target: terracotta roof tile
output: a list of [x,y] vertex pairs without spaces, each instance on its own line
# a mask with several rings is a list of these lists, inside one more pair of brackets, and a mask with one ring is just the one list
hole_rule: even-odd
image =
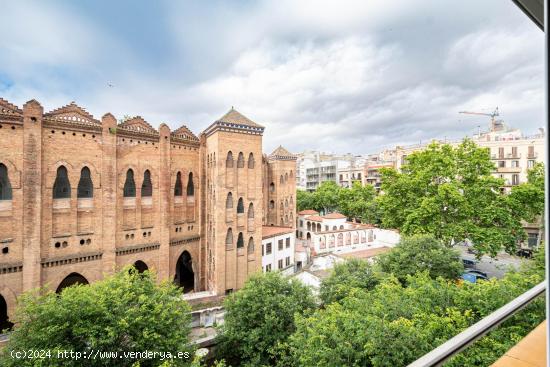
[[297,213],[299,215],[316,215],[320,214],[316,211],[311,209],[305,209],[307,210],[303,210]]
[[217,122],[230,123],[232,124],[243,125],[254,127],[264,127],[254,122],[243,115],[233,108],[229,111],[223,116],[217,120]]
[[317,221],[321,222],[323,221],[323,217],[321,217],[317,215],[312,215],[308,217],[307,216],[306,220]]
[[293,228],[289,227],[269,226],[262,226],[262,239],[268,238],[276,236],[285,234],[292,233],[294,232]]
[[324,216],[323,218],[328,219],[340,219],[347,218],[346,216],[340,213],[335,212]]

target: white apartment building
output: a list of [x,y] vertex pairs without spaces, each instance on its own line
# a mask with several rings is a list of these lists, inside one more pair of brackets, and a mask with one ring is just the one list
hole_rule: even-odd
[[294,272],[295,258],[295,247],[296,239],[294,229],[290,227],[263,226],[262,231],[262,268],[264,272],[268,272],[278,270],[289,274]]
[[333,213],[323,216],[319,216],[319,213],[313,210],[305,210],[298,213],[297,233],[298,237],[298,242],[305,248],[309,250],[309,255],[313,257],[320,254],[329,253],[342,254],[364,250],[385,247],[393,247],[399,242],[400,236],[398,232],[394,230],[384,229],[377,228],[369,224],[364,224],[348,222],[346,217],[339,213]]
[[[324,181],[332,181],[348,188],[354,180],[362,180],[363,174],[363,167],[366,160],[364,157],[350,154],[340,155],[331,154],[315,151],[306,151],[297,155],[296,181],[298,189],[313,191]],[[360,173],[362,178],[357,178]],[[340,180],[340,174],[342,175]]]

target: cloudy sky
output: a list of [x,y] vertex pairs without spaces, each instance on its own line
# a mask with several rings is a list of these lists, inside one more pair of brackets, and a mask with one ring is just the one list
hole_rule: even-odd
[[311,149],[343,153],[371,153],[383,148],[435,138],[460,138],[488,125],[488,118],[457,114],[462,110],[489,112],[499,105],[502,118],[510,125],[533,134],[544,122],[543,94],[544,34],[509,0],[399,0],[385,1],[381,0],[161,1],[89,1],[3,1],[0,22],[0,96],[20,106],[27,100],[36,99],[49,111],[74,100],[98,118],[108,111],[118,116],[141,115],[155,127],[164,122],[174,129],[184,123],[197,134],[233,106],[247,117],[265,126],[264,151],[269,152],[281,143],[294,152]]

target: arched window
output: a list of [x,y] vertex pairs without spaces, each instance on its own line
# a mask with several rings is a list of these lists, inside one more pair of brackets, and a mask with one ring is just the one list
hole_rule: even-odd
[[70,198],[71,196],[71,189],[69,180],[67,170],[64,166],[60,166],[57,170],[57,173],[53,188],[53,199]]
[[233,236],[232,229],[230,228],[228,228],[226,236],[226,242],[225,240],[226,246],[227,247],[231,247],[233,244]]
[[275,186],[273,182],[271,182],[269,186],[269,191],[273,193],[274,191],[275,193]]
[[249,254],[253,254],[254,252],[254,241],[253,237],[250,237],[248,242],[247,253]]
[[181,176],[181,172],[177,172],[176,180],[174,188],[174,196],[182,196],[183,194],[182,183]]
[[284,205],[282,200],[281,199],[280,206],[280,210],[283,211],[284,209]]
[[240,214],[244,213],[244,204],[242,196],[240,199],[239,197],[237,208],[237,213]]
[[237,244],[237,248],[243,248],[244,246],[244,241],[242,232],[239,232],[238,237]]
[[288,207],[288,199],[285,199],[285,207]]
[[254,218],[254,210],[253,203],[250,203],[248,209],[247,217],[250,218]]
[[283,184],[284,182],[284,178],[282,174],[280,177],[280,184]]
[[240,152],[238,156],[237,167],[238,168],[244,168],[244,156],[242,152]]
[[194,189],[193,176],[192,172],[190,172],[188,177],[187,190],[187,196],[194,196]]
[[285,176],[284,179],[286,183],[288,180],[288,173],[285,173]]
[[8,175],[8,171],[6,166],[4,164],[0,163],[0,200],[11,200],[12,198],[12,190]]
[[269,209],[273,209],[275,208],[275,204],[273,200],[271,200],[269,204]]
[[249,169],[253,169],[255,165],[255,163],[253,153],[251,153],[249,154],[248,163],[248,167]]
[[80,179],[78,184],[77,191],[77,198],[93,198],[93,184],[91,179],[91,175],[90,171],[88,167],[83,167],[81,171]]
[[124,186],[124,197],[135,197],[136,195],[136,191],[134,179],[134,174],[132,169],[128,169],[127,173],[126,174],[126,180]]
[[226,199],[226,209],[229,209],[233,208],[233,201],[232,194],[233,193],[229,192]]
[[293,172],[291,169],[290,174],[289,176],[291,177],[289,178],[293,178]]
[[229,151],[227,155],[226,162],[226,168],[233,168],[233,156],[231,151]]
[[144,197],[148,197],[152,196],[152,185],[150,171],[146,170],[144,174],[143,182],[141,188],[141,196]]

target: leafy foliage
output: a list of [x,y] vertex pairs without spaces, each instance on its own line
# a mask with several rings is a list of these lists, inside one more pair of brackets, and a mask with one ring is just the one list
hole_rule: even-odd
[[376,196],[376,190],[371,184],[363,186],[359,181],[353,182],[352,188],[347,188],[339,187],[334,181],[326,181],[321,183],[318,189],[312,192],[298,190],[297,197],[297,206],[298,210],[312,209],[326,213],[337,211],[345,215],[350,218],[355,218],[367,223],[378,223],[380,214],[375,200]]
[[[310,315],[298,316],[296,321],[297,329],[288,340],[289,366],[402,366],[410,363],[527,290],[545,277],[534,261],[532,266],[521,272],[511,272],[503,279],[474,283],[459,283],[441,278],[432,279],[427,271],[407,276],[404,283],[391,276],[385,278],[373,289],[368,291],[358,288],[349,289],[348,296],[321,309]],[[488,366],[537,325],[545,319],[544,300],[541,298],[448,362],[448,366]]]
[[243,288],[226,299],[224,323],[220,328],[220,354],[226,358],[229,364],[234,365],[253,366],[270,365],[275,363],[279,355],[278,344],[285,341],[290,334],[295,330],[294,318],[295,314],[305,314],[315,306],[314,300],[309,288],[294,279],[290,280],[275,272],[253,275],[248,279]]
[[455,250],[446,246],[430,235],[417,235],[410,237],[403,237],[399,243],[389,252],[381,255],[378,260],[378,264],[383,272],[392,274],[399,279],[404,281],[408,275],[412,275],[418,272],[425,271],[433,278],[442,277],[448,279],[454,279],[458,278],[464,269],[459,253]]
[[[187,345],[189,341],[190,308],[181,298],[181,291],[171,283],[165,282],[158,286],[154,275],[148,271],[140,274],[131,267],[90,285],[79,285],[66,288],[58,295],[50,291],[41,295],[42,290],[24,294],[19,298],[16,319],[17,326],[14,330],[0,360],[0,365],[11,366],[79,366],[83,364],[82,360],[55,358],[58,351],[75,351],[89,353],[93,350],[112,352],[158,351],[167,352],[187,351],[192,355],[192,350]],[[88,366],[130,366],[135,364],[142,366],[157,366],[163,362],[158,359],[140,359],[136,357],[120,359],[89,359],[84,363]],[[12,350],[20,351],[29,349],[38,350],[49,350],[54,358],[38,359],[15,359],[9,357]],[[173,359],[171,365],[188,365],[191,361],[184,359]]]
[[[402,172],[387,168],[382,170],[382,194],[377,199],[382,215],[382,222],[385,227],[398,228],[404,235],[431,234],[448,244],[457,241],[471,240],[480,254],[487,253],[494,256],[503,248],[512,253],[516,250],[517,242],[526,237],[520,221],[531,211],[521,210],[511,198],[500,190],[504,181],[491,175],[495,165],[491,162],[488,148],[478,147],[472,140],[466,139],[457,147],[433,143],[425,150],[413,153],[407,157],[407,164],[402,167]],[[539,197],[536,204],[523,200],[524,205],[542,205]]]
[[379,281],[379,276],[375,273],[373,268],[366,260],[358,259],[351,259],[343,263],[335,265],[330,276],[322,281],[320,289],[320,298],[325,305],[342,299],[348,295],[351,289],[360,289],[369,290],[375,287]]

